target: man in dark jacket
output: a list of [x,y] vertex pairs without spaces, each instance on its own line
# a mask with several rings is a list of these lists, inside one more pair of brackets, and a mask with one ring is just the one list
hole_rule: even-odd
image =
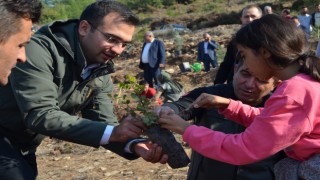
[[203,63],[205,72],[209,72],[210,70],[210,63],[214,69],[219,66],[218,65],[217,59],[216,50],[218,47],[217,43],[213,40],[212,39],[209,33],[204,33],[203,35],[204,41],[200,42],[198,45],[198,51],[197,60]]
[[[193,101],[203,93],[207,93],[217,95],[228,98],[239,100],[247,104],[258,107],[262,107],[269,96],[270,92],[274,89],[276,83],[274,79],[270,79],[267,81],[261,81],[250,74],[246,65],[241,61],[235,66],[233,83],[223,84],[213,86],[198,88],[192,91],[175,102],[163,104],[171,108],[184,119],[194,119],[194,123],[200,126],[203,126],[226,133],[233,134],[243,132],[245,127],[228,120],[218,113],[217,109],[211,109],[209,110],[201,108],[197,109],[192,109],[188,111],[184,111]],[[273,167],[275,163],[284,157],[284,153],[281,152],[266,159],[252,164],[241,166],[232,165],[207,158],[194,151],[192,151],[191,162],[188,173],[188,179],[191,180],[216,179],[231,180],[270,180],[274,179]]]
[[158,82],[157,78],[160,73],[161,69],[159,68],[164,68],[165,58],[165,47],[163,42],[157,39],[155,39],[153,34],[151,31],[147,31],[144,36],[145,42],[143,45],[141,55],[139,67],[141,69],[144,71],[144,80],[148,82],[150,87],[154,87],[155,84],[156,88],[159,86],[159,82]]
[[[89,5],[83,12],[79,20],[58,21],[43,27],[37,32],[26,47],[27,62],[19,64],[12,72],[8,86],[0,88],[0,148],[0,158],[0,179],[36,179],[37,169],[35,153],[36,149],[43,139],[44,135],[76,143],[94,147],[102,146],[128,159],[137,159],[138,155],[151,162],[166,162],[167,157],[161,154],[161,148],[138,139],[130,140],[139,136],[145,128],[142,121],[127,117],[118,124],[118,120],[113,113],[113,104],[110,96],[113,88],[110,73],[114,72],[112,59],[120,54],[131,41],[139,20],[128,8],[115,1],[99,1]],[[75,115],[80,111],[81,117]]]
[[[214,83],[215,84],[222,84],[226,82],[231,82],[233,77],[233,70],[236,56],[237,52],[237,49],[233,39],[232,39],[228,45],[227,44],[227,49],[223,62],[221,63],[215,78]],[[251,22],[256,19],[258,19],[262,17],[262,11],[259,6],[255,5],[248,5],[248,6],[244,8],[241,12],[241,16],[240,18],[242,25],[243,26],[250,23]]]
[[316,8],[314,13],[312,13],[311,17],[312,15],[311,21],[311,25],[317,28],[319,28],[320,26],[320,3],[317,3],[315,7]]

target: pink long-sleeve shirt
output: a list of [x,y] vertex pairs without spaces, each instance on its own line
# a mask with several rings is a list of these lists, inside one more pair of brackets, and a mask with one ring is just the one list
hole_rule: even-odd
[[239,101],[232,101],[226,109],[219,110],[226,118],[231,119],[247,127],[243,133],[237,134],[226,134],[202,127],[193,125],[188,127],[183,134],[183,140],[189,144],[192,149],[207,157],[232,164],[241,165],[251,163],[265,158],[283,149],[289,157],[301,161],[305,160],[315,154],[320,154],[320,83],[313,80],[308,76],[304,74],[299,74],[279,84],[276,90],[266,103],[264,108],[256,108],[243,104]]

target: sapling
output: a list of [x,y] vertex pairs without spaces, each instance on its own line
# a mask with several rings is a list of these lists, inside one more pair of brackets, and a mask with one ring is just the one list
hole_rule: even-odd
[[[179,168],[187,166],[189,164],[190,160],[179,142],[177,142],[172,132],[166,129],[160,127],[158,123],[158,115],[154,112],[154,108],[152,105],[151,100],[141,95],[145,85],[139,85],[135,77],[126,75],[124,81],[119,83],[119,93],[113,97],[117,99],[117,103],[123,104],[126,112],[134,117],[138,117],[142,119],[144,123],[148,128],[144,133],[152,142],[156,143],[161,146],[164,153],[168,155],[168,163],[171,168]],[[132,101],[125,95],[129,93]]]

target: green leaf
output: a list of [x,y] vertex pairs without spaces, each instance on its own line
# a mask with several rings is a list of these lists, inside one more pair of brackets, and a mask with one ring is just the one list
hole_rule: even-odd
[[136,95],[138,94],[132,93],[131,92],[131,96],[134,100],[139,101],[140,101],[140,96]]

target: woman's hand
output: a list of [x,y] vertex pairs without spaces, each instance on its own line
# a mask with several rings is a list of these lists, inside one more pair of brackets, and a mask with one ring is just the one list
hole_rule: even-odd
[[159,123],[163,129],[164,128],[165,128],[182,135],[187,127],[190,126],[189,122],[186,121],[176,114],[174,113],[167,112],[165,113],[161,113],[159,117]]
[[230,99],[218,96],[205,93],[202,93],[191,105],[191,107],[198,108],[204,108],[208,109],[219,108],[227,108],[230,102]]

